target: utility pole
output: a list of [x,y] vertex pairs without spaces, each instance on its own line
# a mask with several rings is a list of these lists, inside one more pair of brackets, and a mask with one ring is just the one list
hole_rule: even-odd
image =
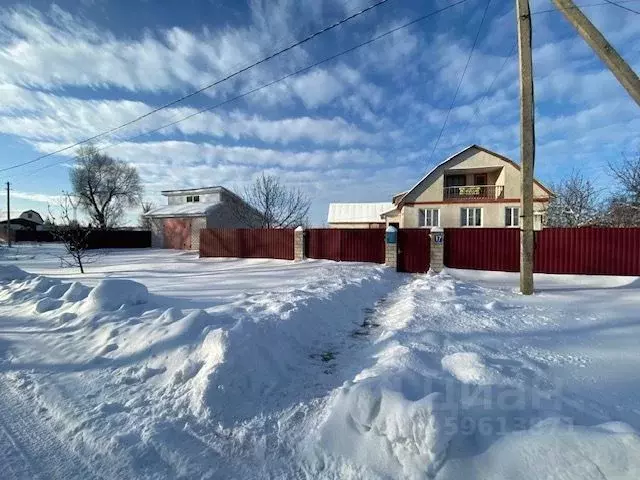
[[528,0],[516,0],[520,85],[520,122],[521,144],[520,148],[521,164],[521,186],[520,219],[521,238],[520,251],[520,290],[523,295],[532,295],[534,290],[533,273],[534,256],[533,205],[533,177],[535,157],[534,100],[532,61],[532,34],[530,9]]
[[7,194],[7,224],[6,228],[7,238],[7,243],[8,247],[11,247],[11,230],[10,223],[11,219],[10,208],[10,182],[6,182]]
[[627,91],[640,107],[640,80],[638,76],[613,47],[582,12],[575,5],[572,0],[553,0],[558,9],[562,12],[567,19],[617,78],[620,83]]

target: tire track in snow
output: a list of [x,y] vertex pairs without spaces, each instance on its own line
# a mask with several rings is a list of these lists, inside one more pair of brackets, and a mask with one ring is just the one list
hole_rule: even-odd
[[0,374],[0,469],[2,469],[2,478],[6,480],[39,479],[92,479],[97,478],[84,463],[79,456],[63,443],[55,434],[30,407],[10,385],[4,376]]

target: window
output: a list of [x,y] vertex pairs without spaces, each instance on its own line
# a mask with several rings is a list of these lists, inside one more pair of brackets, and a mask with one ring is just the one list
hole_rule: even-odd
[[32,213],[28,213],[27,216],[28,219],[30,219],[34,216],[33,215]]
[[505,227],[519,227],[519,207],[505,207]]
[[439,220],[439,209],[419,209],[419,220],[418,225],[421,227],[438,227],[440,223]]
[[187,196],[186,198],[186,202],[189,203],[193,202],[193,196]]
[[486,186],[487,184],[487,175],[488,174],[485,173],[481,174],[475,174],[474,177],[474,185]]
[[464,227],[478,227],[482,226],[482,208],[461,208],[461,212],[460,225]]
[[194,195],[193,198],[193,202],[199,202],[200,200],[200,199],[199,195]]
[[445,186],[447,187],[464,186],[466,185],[466,176],[464,175],[449,175],[445,177]]

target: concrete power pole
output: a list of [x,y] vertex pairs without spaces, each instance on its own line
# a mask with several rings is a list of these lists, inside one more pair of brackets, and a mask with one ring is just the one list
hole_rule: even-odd
[[520,289],[522,294],[527,295],[533,294],[534,288],[533,274],[534,254],[534,244],[533,187],[533,179],[535,155],[534,106],[533,74],[532,67],[532,39],[531,18],[528,0],[516,0],[516,6],[518,41],[520,84],[520,119],[521,141],[520,153],[521,159],[521,192],[520,215],[521,241],[520,254]]
[[6,182],[7,196],[7,225],[6,229],[7,237],[7,243],[8,247],[11,247],[11,230],[10,223],[11,219],[10,208],[10,182]]
[[567,19],[617,78],[620,83],[627,91],[640,107],[640,80],[638,76],[605,38],[582,12],[577,8],[572,0],[553,0],[554,3]]

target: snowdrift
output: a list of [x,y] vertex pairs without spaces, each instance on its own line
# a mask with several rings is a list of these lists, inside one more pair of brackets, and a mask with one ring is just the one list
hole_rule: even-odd
[[[630,425],[605,418],[608,411],[566,395],[537,363],[511,359],[501,352],[502,344],[485,346],[466,340],[469,332],[479,335],[508,326],[513,333],[548,320],[535,309],[527,313],[504,297],[494,298],[481,288],[445,275],[406,277],[381,267],[345,265],[323,269],[302,287],[237,295],[205,310],[170,307],[139,282],[104,278],[93,288],[30,274],[15,268],[0,268],[0,306],[4,315],[27,318],[29,328],[60,337],[31,335],[28,347],[43,342],[33,356],[12,347],[7,365],[26,364],[23,384],[35,383],[33,404],[46,406],[78,451],[85,452],[92,462],[100,462],[100,455],[122,452],[113,465],[101,464],[109,477],[326,478],[424,478],[455,479],[488,478],[640,478],[640,437]],[[54,377],[58,384],[45,384]]]

